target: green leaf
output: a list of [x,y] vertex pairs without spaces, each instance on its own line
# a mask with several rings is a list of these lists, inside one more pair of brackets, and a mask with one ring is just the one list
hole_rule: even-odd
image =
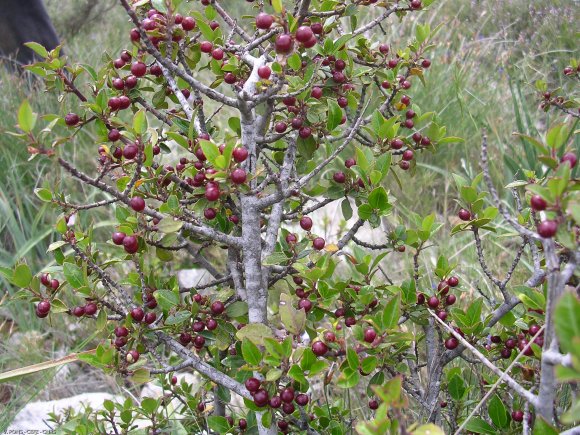
[[67,262],[63,264],[63,273],[65,277],[68,282],[73,288],[78,289],[86,285],[84,274],[83,270],[75,264]]
[[535,421],[533,431],[533,435],[557,435],[561,432],[553,426],[547,422],[540,416],[538,416]]
[[555,309],[555,324],[556,332],[560,340],[560,346],[565,353],[573,351],[573,339],[580,336],[580,302],[571,292],[567,292],[562,296]]
[[37,115],[33,112],[28,100],[24,100],[20,106],[18,112],[18,125],[21,130],[26,133],[31,132],[34,128],[37,119]]
[[363,373],[368,374],[372,372],[376,368],[378,364],[378,360],[377,357],[373,356],[369,356],[365,358],[364,358],[361,363],[361,368],[363,372]]
[[359,358],[357,352],[353,349],[348,347],[347,352],[347,361],[350,368],[354,370],[358,370],[359,364]]
[[497,429],[492,426],[484,420],[480,418],[472,417],[464,428],[467,432],[468,431],[480,434],[497,435]]
[[266,381],[271,382],[273,382],[277,380],[281,377],[283,373],[282,370],[274,368],[268,371],[266,375]]
[[248,306],[246,302],[241,301],[237,301],[227,306],[226,311],[227,316],[233,318],[239,318],[244,316],[247,315],[248,311]]
[[191,317],[191,312],[187,311],[180,311],[176,313],[168,316],[165,320],[164,324],[167,325],[175,325],[183,323]]
[[372,207],[368,204],[361,204],[358,208],[358,214],[359,218],[364,220],[368,220],[372,217],[374,212]]
[[328,99],[328,107],[327,130],[332,132],[340,123],[343,115],[342,110],[338,104],[333,100]]
[[553,149],[557,149],[564,145],[569,133],[568,128],[565,124],[557,124],[551,128],[548,132],[546,136],[546,141],[547,145]]
[[341,208],[343,216],[345,220],[349,220],[352,216],[353,215],[353,211],[348,198],[345,198],[341,203]]
[[218,146],[212,142],[205,140],[200,140],[200,145],[204,154],[209,162],[213,164],[215,163],[216,159],[220,154]]
[[20,264],[15,267],[12,278],[12,282],[17,286],[22,288],[27,287],[30,283],[32,279],[32,274],[30,268],[25,264]]
[[306,322],[306,313],[303,309],[297,310],[292,306],[292,298],[283,292],[280,297],[280,305],[279,310],[282,323],[288,331],[294,335],[300,334],[304,329]]
[[171,217],[165,217],[159,222],[158,227],[159,231],[166,234],[174,233],[180,230],[183,226],[183,221],[175,220]]
[[301,384],[307,386],[308,386],[308,382],[305,376],[304,375],[303,370],[296,364],[292,366],[288,372],[288,376],[295,380]]
[[368,198],[369,204],[373,209],[384,210],[388,207],[388,196],[384,188],[381,186],[376,188],[370,193]]
[[459,376],[455,375],[451,377],[448,383],[448,391],[450,395],[454,400],[458,401],[462,399],[465,392],[465,386],[463,380]]
[[164,310],[168,310],[175,306],[179,304],[180,300],[179,294],[171,290],[158,290],[154,292],[154,296],[156,299],[160,307]]
[[283,252],[279,251],[275,251],[264,259],[262,265],[267,266],[276,265],[284,263],[288,260],[288,256]]
[[43,188],[39,188],[34,190],[35,195],[40,199],[45,202],[51,202],[52,198],[52,193],[47,189]]
[[282,0],[272,0],[271,4],[274,9],[275,12],[280,13],[281,13],[283,9]]
[[154,414],[158,406],[159,405],[157,400],[150,398],[147,397],[142,400],[140,405],[141,407],[145,412],[146,413],[150,415]]
[[261,353],[257,346],[251,342],[248,338],[244,338],[242,342],[242,355],[245,361],[252,365],[256,366],[260,364],[262,357]]
[[359,382],[360,377],[358,369],[353,369],[350,367],[348,367],[343,370],[338,379],[337,385],[341,388],[351,388],[357,385]]
[[386,305],[382,315],[383,329],[387,330],[397,328],[398,323],[400,316],[400,293],[398,293]]
[[488,404],[488,414],[495,426],[499,428],[506,428],[509,424],[509,417],[508,412],[504,404],[498,395],[493,395]]
[[417,25],[416,32],[416,38],[418,43],[421,43],[425,41],[428,37],[430,32],[429,25],[430,24],[426,24],[424,25]]
[[130,380],[136,384],[143,384],[147,383],[151,381],[150,377],[150,373],[148,369],[142,367],[138,369],[133,372],[132,376],[130,376]]
[[37,54],[43,59],[48,57],[48,52],[46,48],[40,44],[36,42],[27,42],[22,45],[24,45],[32,50]]
[[146,114],[144,110],[140,110],[135,113],[133,120],[133,128],[136,134],[138,135],[142,135],[146,132],[148,127],[147,118]]
[[302,67],[302,62],[299,53],[295,53],[287,59],[287,62],[290,67],[295,71],[299,71]]
[[240,340],[244,340],[242,339],[247,338],[255,344],[258,345],[264,345],[264,338],[274,338],[272,331],[269,327],[263,324],[257,323],[253,323],[245,326],[236,332],[236,337]]
[[434,424],[430,423],[430,424],[421,425],[410,434],[414,435],[444,435],[445,433],[442,429]]

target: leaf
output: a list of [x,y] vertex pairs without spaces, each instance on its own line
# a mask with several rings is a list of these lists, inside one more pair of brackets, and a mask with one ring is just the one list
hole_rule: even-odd
[[341,388],[351,388],[355,386],[359,383],[360,376],[358,370],[358,368],[353,370],[352,368],[348,367],[343,370],[338,379],[337,385]]
[[383,210],[387,208],[388,204],[388,196],[384,188],[381,186],[376,188],[370,193],[368,198],[369,204],[373,209]]
[[383,327],[385,330],[398,328],[397,327],[400,316],[400,293],[399,293],[389,301],[385,307],[382,317]]
[[292,298],[283,292],[280,297],[280,305],[279,310],[282,323],[288,331],[294,335],[300,334],[304,329],[306,322],[306,313],[303,309],[297,310],[292,306]]
[[282,0],[272,0],[271,4],[274,9],[275,12],[280,13],[281,13],[283,9]]
[[302,62],[299,53],[295,53],[287,59],[287,62],[290,67],[295,71],[301,70],[302,66]]
[[50,244],[47,250],[47,254],[49,252],[51,252],[67,244],[67,242],[60,240],[62,241],[57,241]]
[[283,373],[282,370],[274,368],[268,371],[266,375],[266,381],[271,382],[273,382],[277,380],[281,377]]
[[40,199],[45,202],[51,202],[52,198],[52,193],[47,189],[43,188],[39,188],[34,190],[35,195]]
[[184,223],[182,221],[176,220],[175,220],[171,217],[165,217],[159,222],[158,227],[159,231],[160,231],[166,234],[174,233],[180,230],[182,227]]
[[448,391],[452,398],[457,401],[461,400],[463,398],[465,391],[465,386],[463,380],[459,376],[455,375],[451,377],[448,383]]
[[288,372],[288,376],[295,380],[301,384],[307,386],[308,386],[308,382],[304,375],[303,370],[296,364],[292,366]]
[[533,435],[558,435],[560,432],[553,426],[547,422],[540,416],[538,416],[535,421],[533,431]]
[[288,261],[288,259],[287,255],[283,252],[279,251],[275,251],[264,259],[262,264],[265,266],[268,266],[281,264],[287,261]]
[[346,354],[348,364],[350,368],[354,370],[358,370],[359,366],[359,358],[357,352],[353,349],[348,347],[347,352],[347,356]]
[[257,323],[253,323],[245,326],[236,332],[236,337],[240,340],[244,340],[242,339],[247,338],[255,344],[258,345],[264,345],[264,338],[274,338],[272,331],[269,327],[263,324]]
[[418,427],[418,428],[411,432],[412,435],[443,435],[445,434],[443,430],[439,427],[434,424],[430,423],[430,424],[423,425]]
[[342,119],[342,114],[343,116],[342,110],[338,104],[333,100],[328,99],[328,107],[327,130],[332,132],[340,123]]
[[365,220],[369,220],[373,214],[373,208],[368,204],[363,204],[358,207],[358,214],[359,218]]
[[555,324],[556,332],[560,340],[560,345],[565,353],[573,351],[573,341],[575,337],[580,337],[580,302],[571,292],[567,292],[562,296],[555,309]]
[[369,356],[365,358],[364,358],[361,363],[361,368],[363,372],[367,374],[372,372],[377,366],[378,365],[378,361],[377,357],[373,356]]
[[68,282],[73,288],[78,289],[82,287],[86,284],[84,274],[82,269],[75,264],[67,262],[63,264],[63,273],[65,277]]
[[145,397],[141,402],[140,406],[147,414],[152,415],[156,410],[159,404],[157,400],[152,398]]
[[180,295],[171,290],[158,290],[154,292],[154,296],[158,303],[160,307],[164,310],[168,310],[175,306],[179,304],[180,300]]
[[36,121],[37,115],[33,112],[28,100],[24,100],[20,106],[18,112],[18,126],[23,132],[27,133],[31,132],[34,128]]
[[211,430],[221,434],[226,433],[230,429],[230,425],[228,422],[228,420],[220,415],[210,415],[207,419],[207,424]]
[[493,395],[489,401],[488,408],[488,414],[495,426],[499,428],[506,428],[509,424],[509,417],[508,412],[504,404],[498,395]]
[[241,301],[237,301],[227,306],[226,311],[227,316],[233,318],[239,318],[244,316],[248,314],[248,306],[246,302]]
[[12,282],[17,286],[22,288],[27,287],[30,283],[32,279],[32,274],[28,265],[24,264],[18,264],[14,270],[12,278]]
[[191,312],[187,311],[180,311],[176,313],[168,316],[165,320],[164,324],[167,325],[175,325],[183,323],[191,317]]
[[341,208],[344,219],[347,220],[351,219],[352,215],[353,215],[353,211],[348,198],[345,198],[341,203]]
[[205,140],[200,140],[200,145],[204,154],[209,162],[213,164],[215,163],[216,159],[220,154],[219,149],[215,143]]
[[42,58],[47,58],[48,56],[48,52],[46,48],[40,44],[36,42],[27,42],[22,45],[24,45],[32,50]]
[[492,426],[481,418],[473,417],[468,422],[464,428],[466,431],[470,431],[475,433],[482,434],[497,435],[497,430]]
[[245,361],[252,365],[256,366],[260,364],[262,357],[261,353],[257,346],[253,343],[247,338],[244,338],[242,342],[242,355]]
[[546,136],[546,141],[547,145],[553,149],[557,149],[561,147],[565,142],[569,134],[567,126],[564,124],[557,124],[551,128],[548,132]]
[[134,371],[131,377],[130,376],[131,381],[135,383],[136,384],[144,384],[150,382],[150,373],[148,369],[142,367]]
[[136,134],[138,135],[142,135],[147,131],[147,127],[148,127],[146,114],[144,110],[140,110],[135,113],[133,120],[133,128]]

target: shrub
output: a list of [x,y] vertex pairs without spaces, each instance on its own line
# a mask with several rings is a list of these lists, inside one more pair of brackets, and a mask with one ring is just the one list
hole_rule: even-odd
[[[472,232],[482,273],[497,289],[497,295],[474,297],[447,254],[438,257],[434,271],[420,266],[420,258],[443,236],[434,214],[403,219],[394,214],[398,205],[383,186],[389,177],[407,184],[422,153],[459,140],[448,136],[436,115],[413,105],[412,95],[433,61],[427,57],[433,45],[431,26],[418,24],[414,41],[394,48],[381,43],[379,29],[391,16],[405,19],[431,5],[429,0],[381,4],[371,1],[351,3],[307,1],[249,5],[255,16],[238,19],[214,0],[194,6],[175,1],[120,1],[135,27],[128,33],[132,46],[97,70],[68,63],[58,53],[30,44],[46,60],[28,68],[45,78],[48,88],[80,102],[78,112],[43,116],[43,129],[27,101],[19,108],[19,137],[28,142],[30,153],[54,159],[83,188],[99,190],[103,199],[89,203],[73,203],[59,186],[37,190],[38,197],[63,211],[55,227],[63,238],[49,247],[59,265],[36,277],[24,262],[3,273],[22,289],[18,295],[35,303],[36,316],[70,315],[92,323],[108,340],[77,358],[139,384],[157,378],[168,395],[162,398],[105,405],[95,419],[79,416],[72,420],[71,431],[127,433],[143,418],[150,432],[198,431],[261,433],[345,433],[355,427],[362,435],[393,432],[434,433],[462,429],[483,434],[512,430],[535,421],[538,430],[555,430],[553,425],[570,425],[577,419],[565,399],[568,387],[556,388],[555,367],[564,381],[578,379],[579,301],[566,285],[574,285],[578,255],[578,204],[575,154],[566,148],[574,131],[571,124],[557,124],[544,139],[524,138],[539,151],[543,167],[523,171],[523,178],[508,186],[515,196],[515,215],[500,198],[489,173],[487,138],[482,136],[481,173],[472,180],[454,176],[461,196],[457,224],[450,233]],[[492,237],[501,220],[512,229],[510,236],[517,243],[510,268],[503,274],[488,268],[481,234]],[[58,149],[63,142],[74,141],[89,124],[95,124],[96,175],[88,175]],[[335,239],[323,238],[313,212],[339,201],[344,219],[354,222]],[[211,282],[191,288],[180,288],[174,268],[185,257],[213,276]],[[413,266],[406,278],[393,283],[384,267],[389,254],[412,257]],[[104,236],[87,217],[96,208],[111,208],[118,223],[114,231]],[[362,240],[356,235],[364,225],[376,230],[386,216],[393,224],[384,242]],[[176,372],[194,370],[204,378],[200,392],[175,377]],[[510,282],[523,258],[530,258],[530,275],[522,282]],[[170,398],[177,398],[183,420],[176,421],[166,413]],[[368,403],[355,416],[350,394],[367,396]],[[233,393],[244,398],[244,408],[228,407]],[[555,102],[576,118],[576,111]]]

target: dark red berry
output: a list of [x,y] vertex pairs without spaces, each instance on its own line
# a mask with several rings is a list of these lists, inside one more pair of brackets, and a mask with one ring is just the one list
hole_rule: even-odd
[[141,77],[145,75],[147,71],[147,66],[143,62],[137,61],[131,65],[131,73],[136,77]]
[[123,245],[126,252],[130,254],[136,253],[138,249],[138,240],[136,236],[132,235],[130,236],[126,236],[123,240]]
[[368,343],[372,343],[376,338],[377,334],[375,330],[371,328],[364,330],[364,341]]
[[557,232],[558,226],[557,222],[553,220],[545,220],[540,223],[537,228],[538,232],[538,234],[542,237],[546,238],[550,238],[555,236]]
[[245,381],[245,385],[247,390],[251,392],[255,392],[259,390],[261,385],[261,381],[256,378],[252,377]]
[[452,350],[456,348],[459,344],[459,341],[454,337],[449,337],[449,338],[445,340],[445,346],[448,350]]
[[262,389],[260,389],[254,393],[253,400],[255,405],[259,407],[263,407],[267,405],[269,401],[269,396],[266,390]]
[[546,209],[547,205],[547,203],[541,196],[537,195],[533,195],[530,200],[531,208],[535,211],[542,211]]
[[318,250],[322,250],[323,249],[325,245],[325,241],[324,238],[318,237],[314,239],[312,243],[314,249]]
[[263,30],[266,30],[270,28],[274,21],[274,19],[271,15],[264,13],[259,13],[256,17],[256,27]]
[[130,203],[131,208],[136,212],[140,212],[144,210],[145,208],[145,202],[143,198],[138,196],[134,196],[136,197],[131,198]]
[[212,303],[211,308],[212,314],[216,316],[222,314],[224,311],[225,307],[222,301],[216,301]]
[[143,319],[145,315],[145,314],[142,308],[138,307],[132,309],[130,313],[133,320],[134,320],[137,322],[141,322]]
[[84,308],[85,313],[84,314],[88,316],[92,316],[93,315],[97,312],[98,308],[97,304],[93,302],[90,302],[86,304]]
[[317,356],[321,356],[325,355],[328,351],[328,347],[327,346],[324,342],[320,341],[317,341],[313,343],[311,348],[312,348],[313,353]]
[[428,300],[427,302],[429,307],[434,309],[438,307],[440,302],[438,298],[435,296],[431,296]]
[[471,220],[471,215],[470,211],[462,208],[462,209],[459,210],[458,215],[459,218],[464,221],[468,221]]
[[65,124],[68,126],[74,126],[78,124],[80,120],[79,116],[77,114],[73,113],[67,113],[69,114],[65,115]]

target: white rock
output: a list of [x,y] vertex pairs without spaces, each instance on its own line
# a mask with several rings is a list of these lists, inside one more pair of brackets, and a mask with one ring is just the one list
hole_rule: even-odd
[[33,402],[29,403],[18,413],[9,427],[6,433],[12,433],[9,431],[19,431],[46,430],[53,425],[44,422],[49,419],[49,413],[59,413],[66,409],[71,408],[77,411],[82,411],[87,405],[94,409],[103,409],[103,403],[105,400],[122,401],[122,398],[106,393],[86,393],[60,400],[41,402]]
[[181,288],[190,288],[198,286],[209,283],[213,280],[212,275],[208,273],[205,269],[199,268],[197,269],[183,269],[178,271],[177,274],[178,281]]

